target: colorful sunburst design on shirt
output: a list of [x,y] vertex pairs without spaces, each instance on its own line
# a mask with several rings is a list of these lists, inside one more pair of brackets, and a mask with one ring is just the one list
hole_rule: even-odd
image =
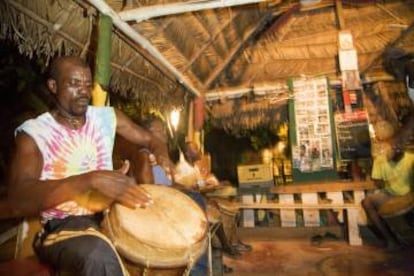
[[[47,113],[40,116],[36,119],[24,124],[21,128],[34,138],[41,151],[44,161],[41,179],[59,179],[95,170],[112,170],[112,153],[115,129],[115,116],[112,109],[90,108],[87,113],[86,123],[82,128],[75,130],[67,128],[57,123],[51,115]],[[89,211],[72,201],[61,204],[43,213],[44,218],[61,218],[70,215],[81,215],[90,213]]]

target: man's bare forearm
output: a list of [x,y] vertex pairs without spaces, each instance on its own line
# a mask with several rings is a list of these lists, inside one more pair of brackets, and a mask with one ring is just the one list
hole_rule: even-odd
[[[28,181],[10,189],[7,200],[7,206],[2,206],[6,209],[8,208],[12,217],[17,217],[37,215],[42,211],[62,203],[66,201],[74,199],[78,195],[90,189],[90,185],[75,176],[60,180],[36,181]],[[36,193],[36,197],[32,196]]]

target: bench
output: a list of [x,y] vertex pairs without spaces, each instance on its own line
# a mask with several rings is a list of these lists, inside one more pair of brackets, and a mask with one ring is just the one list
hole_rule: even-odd
[[303,213],[303,221],[305,227],[321,227],[320,210],[332,210],[339,211],[339,220],[343,220],[347,229],[348,238],[350,245],[362,245],[362,240],[360,236],[358,225],[365,225],[367,222],[366,217],[361,205],[361,202],[367,192],[375,189],[375,185],[370,181],[347,182],[341,181],[331,181],[327,182],[293,184],[282,186],[275,186],[270,188],[267,195],[275,195],[274,199],[267,200],[263,202],[253,195],[242,195],[241,199],[240,208],[243,210],[242,227],[255,227],[254,216],[254,210],[280,210],[281,227],[295,227],[299,225],[296,211],[300,209]]

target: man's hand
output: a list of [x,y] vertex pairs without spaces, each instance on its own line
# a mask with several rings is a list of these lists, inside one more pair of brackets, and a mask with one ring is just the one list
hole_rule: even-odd
[[125,161],[123,165],[120,169],[113,171],[95,171],[85,174],[93,188],[101,193],[105,196],[110,198],[130,208],[145,207],[153,203],[150,195],[143,188],[136,184],[134,179],[126,175],[129,169],[129,161]]
[[375,180],[374,178],[374,185],[379,189],[381,189],[385,187],[385,182],[382,180]]

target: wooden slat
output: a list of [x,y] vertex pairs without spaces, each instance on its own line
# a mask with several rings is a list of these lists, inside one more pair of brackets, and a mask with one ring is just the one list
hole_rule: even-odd
[[[290,209],[286,208],[281,208],[280,212],[281,224],[282,227],[296,227],[296,214],[294,208]],[[293,194],[281,194],[283,195],[279,195],[279,200],[280,206],[290,205],[294,204],[294,199]],[[266,205],[269,204],[275,204],[273,203],[266,203]],[[265,209],[267,208],[262,208]]]
[[303,209],[310,209],[314,210],[323,209],[358,209],[360,208],[360,204],[349,203],[339,204],[328,204],[330,203],[314,205],[295,203],[291,204],[285,203],[274,203],[268,202],[270,203],[241,203],[238,208],[245,209],[284,209],[288,210]]
[[359,204],[361,208],[358,211],[358,224],[361,225],[367,225],[368,223],[367,217],[365,212],[363,208],[362,207],[361,202],[365,197],[365,192],[363,191],[354,191],[354,202],[355,204]]
[[[326,193],[326,197],[330,202],[332,204],[340,204],[340,205],[344,204],[344,201],[343,192],[328,192]],[[338,218],[339,222],[343,222],[344,221],[343,214],[342,212],[338,212]],[[334,211],[336,211],[335,209]]]
[[[320,219],[319,210],[311,209],[303,209],[304,226],[307,227],[313,227],[320,226]],[[316,193],[302,193],[301,196],[302,200],[302,204],[307,205],[318,206],[318,194]]]
[[[245,227],[255,227],[254,211],[253,208],[248,208],[252,210],[243,210],[242,213],[242,226]],[[255,203],[254,202],[254,195],[242,195],[241,199],[242,201],[241,205],[242,204],[246,204],[250,205],[257,204]]]
[[362,245],[362,241],[359,230],[358,221],[358,215],[359,209],[347,209],[347,224],[348,236],[349,244],[352,245]]
[[328,182],[309,182],[298,184],[292,183],[294,184],[279,186],[275,186],[270,188],[270,193],[281,194],[306,193],[307,192],[337,192],[341,191],[364,190],[371,190],[377,188],[372,181],[356,181],[352,182],[336,181],[330,181]]

